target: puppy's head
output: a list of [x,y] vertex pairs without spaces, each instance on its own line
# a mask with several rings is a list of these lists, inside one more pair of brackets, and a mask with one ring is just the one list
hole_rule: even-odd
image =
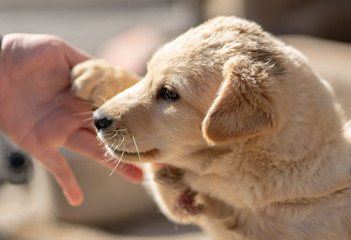
[[[299,104],[317,104],[318,94],[326,95],[326,91],[300,54],[263,31],[256,24],[233,17],[219,17],[188,31],[156,52],[148,65],[148,72],[144,79],[135,85],[111,99],[95,112],[95,121],[100,137],[114,154],[127,161],[151,161],[155,159],[168,163],[177,158],[185,162],[191,157],[202,151],[207,151],[209,144],[220,147],[233,142],[239,142],[254,138],[276,134],[289,123],[297,125],[309,117],[308,110],[301,108]],[[294,124],[290,119],[297,119]],[[302,116],[296,117],[297,112]]]

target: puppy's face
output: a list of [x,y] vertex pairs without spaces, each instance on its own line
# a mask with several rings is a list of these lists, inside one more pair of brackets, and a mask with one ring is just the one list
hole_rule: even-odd
[[[128,161],[152,161],[156,159],[167,162],[167,158],[186,156],[190,153],[202,148],[205,148],[207,144],[202,135],[201,127],[201,123],[211,102],[209,96],[215,97],[216,87],[207,87],[198,79],[191,77],[185,77],[174,71],[168,71],[168,65],[164,69],[156,68],[156,71],[150,70],[146,77],[141,81],[132,87],[113,98],[101,107],[95,114],[95,120],[98,130],[99,136],[107,145],[109,150],[123,160]],[[107,117],[108,122],[107,126],[101,127],[101,126]],[[150,68],[153,64],[151,61]],[[183,71],[179,69],[176,71]]]
[[[268,136],[283,130],[278,137],[288,141],[286,135],[301,134],[300,122],[308,122],[314,109],[332,109],[329,98],[323,97],[327,92],[318,79],[307,66],[302,57],[296,52],[260,29],[256,24],[235,18],[217,18],[187,32],[161,48],[153,57],[148,65],[148,73],[140,82],[106,102],[95,114],[95,121],[100,137],[106,144],[111,152],[126,161],[152,161],[157,160],[183,167],[191,165],[190,160],[201,153],[207,156],[221,154],[228,149],[228,143],[242,142],[255,137]],[[279,148],[287,152],[283,142]],[[291,144],[287,142],[286,145],[290,150]],[[292,152],[300,152],[293,148]],[[327,99],[322,101],[315,99]]]

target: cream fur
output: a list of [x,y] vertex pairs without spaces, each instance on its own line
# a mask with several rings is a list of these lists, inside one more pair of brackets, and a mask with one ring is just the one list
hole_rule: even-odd
[[[109,118],[112,124],[98,132],[99,137],[105,142],[110,152],[120,158],[123,152],[123,161],[136,163],[146,162],[147,181],[157,202],[164,213],[174,221],[196,223],[217,239],[255,240],[296,239],[343,240],[351,239],[351,217],[350,172],[351,166],[350,147],[343,134],[343,123],[330,87],[313,69],[301,53],[262,30],[257,24],[234,17],[218,17],[190,30],[162,47],[154,55],[148,64],[148,73],[141,81],[122,92],[114,91],[115,96],[101,106],[95,114]],[[74,89],[78,96],[93,100],[102,97],[108,99],[111,89],[124,84],[130,79],[117,77],[107,78],[100,74],[113,67],[104,62],[94,60],[78,65],[73,71]],[[183,170],[183,175],[173,184],[161,184],[155,181],[155,174],[164,166],[153,163],[161,163]],[[192,214],[184,205],[180,205],[179,198],[188,188],[197,193],[193,207],[200,207]],[[179,97],[176,101],[167,101],[162,98],[162,92],[165,85],[172,87]]]

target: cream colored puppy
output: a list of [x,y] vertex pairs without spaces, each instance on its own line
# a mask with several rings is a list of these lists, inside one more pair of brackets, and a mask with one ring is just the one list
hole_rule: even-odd
[[[196,223],[217,239],[254,240],[273,240],[277,239],[292,240],[351,240],[351,200],[350,185],[351,151],[344,135],[343,125],[329,85],[316,74],[302,54],[262,30],[257,24],[234,17],[218,17],[190,30],[158,50],[149,62],[147,75],[140,81],[103,104],[94,114],[94,120],[100,139],[106,144],[108,151],[117,158],[130,163],[150,163],[146,171],[153,194],[164,213],[175,221]],[[79,65],[73,70],[74,90],[78,95],[86,99],[106,99],[120,91],[120,86],[137,81],[135,76],[99,60],[94,60]]]

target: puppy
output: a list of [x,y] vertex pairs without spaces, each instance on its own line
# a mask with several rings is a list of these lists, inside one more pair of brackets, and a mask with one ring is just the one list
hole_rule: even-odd
[[[298,51],[265,32],[255,23],[234,17],[218,17],[192,29],[160,48],[148,63],[146,76],[137,82],[136,76],[100,60],[93,60],[78,65],[72,70],[73,90],[81,98],[93,100],[93,104],[100,105],[95,99],[107,99],[117,93],[94,113],[94,121],[99,137],[105,144],[109,152],[118,159],[130,163],[147,163],[145,169],[150,188],[162,211],[172,220],[184,223],[196,223],[216,239],[255,240],[310,240],[314,239],[333,240],[351,239],[351,201],[350,184],[351,152],[344,133],[344,123],[330,87],[310,66],[305,57]],[[136,82],[136,84],[122,92],[116,89]]]

